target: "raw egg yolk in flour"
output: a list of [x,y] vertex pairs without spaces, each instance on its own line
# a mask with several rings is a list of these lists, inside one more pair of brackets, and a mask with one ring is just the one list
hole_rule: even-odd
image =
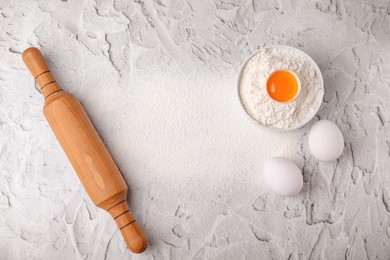
[[296,96],[299,90],[299,80],[296,75],[291,72],[287,70],[279,70],[272,73],[269,77],[267,81],[267,91],[270,97],[276,101],[281,102],[285,102],[292,101]]

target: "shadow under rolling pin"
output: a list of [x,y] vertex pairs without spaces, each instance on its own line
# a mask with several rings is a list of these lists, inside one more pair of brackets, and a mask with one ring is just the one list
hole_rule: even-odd
[[123,177],[99,136],[82,106],[75,96],[62,90],[55,80],[47,66],[40,51],[36,48],[32,47],[25,50],[22,55],[22,59],[40,87],[45,100],[43,112],[45,116],[83,185],[95,205],[109,212],[114,219],[125,241],[128,248],[135,253],[141,253],[146,249],[148,242],[147,238],[141,227],[135,220],[129,209],[127,202],[127,187]]

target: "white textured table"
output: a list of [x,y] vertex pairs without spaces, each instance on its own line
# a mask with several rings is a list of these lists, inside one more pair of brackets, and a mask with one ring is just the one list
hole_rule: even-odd
[[[390,4],[386,1],[247,1],[115,0],[46,0],[34,1],[0,0],[0,259],[304,259],[390,259]],[[263,46],[272,44],[287,44],[304,50],[317,61],[324,75],[326,95],[318,117],[332,120],[342,129],[346,142],[344,153],[337,163],[326,164],[315,161],[307,151],[306,136],[311,124],[299,130],[286,133],[275,133],[261,129],[245,115],[237,100],[236,75],[241,62],[254,51]],[[144,254],[136,256],[128,251],[114,223],[107,213],[92,204],[42,115],[43,101],[21,59],[21,51],[30,46],[40,47],[61,86],[79,97],[119,166],[130,188],[129,204],[150,238],[150,246]],[[281,198],[270,193],[263,183],[261,175],[263,163],[269,156],[285,156],[294,160],[304,172],[304,189],[296,198]]]

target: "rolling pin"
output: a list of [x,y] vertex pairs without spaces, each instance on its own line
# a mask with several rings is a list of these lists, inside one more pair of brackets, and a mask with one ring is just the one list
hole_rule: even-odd
[[73,94],[64,91],[58,84],[48,68],[40,51],[36,48],[32,47],[25,50],[22,55],[22,59],[38,84],[44,97],[45,102],[43,112],[48,122],[87,192],[95,205],[107,211],[114,219],[123,237],[128,248],[135,253],[141,253],[146,249],[148,242],[147,238],[139,224],[135,220],[129,209],[127,202],[127,186],[119,170],[99,136],[87,114],[78,100]]

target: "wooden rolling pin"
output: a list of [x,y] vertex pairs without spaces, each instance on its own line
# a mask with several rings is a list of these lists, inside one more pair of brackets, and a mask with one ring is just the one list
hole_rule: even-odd
[[44,60],[40,51],[36,48],[27,48],[22,55],[22,59],[34,77],[40,88],[45,99],[44,114],[52,129],[79,177],[85,189],[94,203],[99,207],[109,212],[114,219],[129,249],[135,253],[141,253],[146,249],[148,241],[146,236],[130,211],[127,202],[127,186],[120,172],[99,136],[82,106],[75,96],[62,90],[53,77]]

